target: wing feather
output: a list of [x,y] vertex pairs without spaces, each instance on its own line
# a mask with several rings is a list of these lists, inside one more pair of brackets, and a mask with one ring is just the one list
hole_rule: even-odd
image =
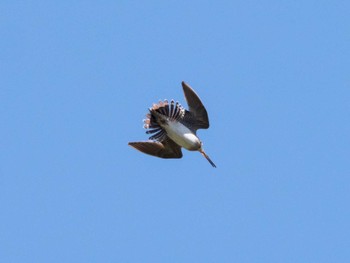
[[185,119],[186,119],[190,122],[191,122],[192,127],[194,130],[201,129],[205,129],[209,128],[209,121],[207,112],[204,106],[199,97],[195,92],[187,83],[183,82],[182,82],[185,98],[189,107],[189,111],[186,111],[186,114]]
[[152,141],[138,142],[129,142],[128,144],[132,147],[146,154],[162,158],[181,158],[182,154],[181,147],[175,143],[175,142],[168,138],[165,141],[161,142]]

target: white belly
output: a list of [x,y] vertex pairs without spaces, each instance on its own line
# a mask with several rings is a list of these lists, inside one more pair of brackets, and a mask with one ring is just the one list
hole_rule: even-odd
[[166,130],[167,134],[174,142],[188,150],[197,150],[201,147],[201,143],[198,137],[189,129],[185,126],[179,122],[175,121],[169,121],[166,126],[165,124],[164,127],[165,131]]

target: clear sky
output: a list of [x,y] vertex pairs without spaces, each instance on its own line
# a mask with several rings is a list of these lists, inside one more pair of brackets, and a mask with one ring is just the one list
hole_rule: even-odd
[[[0,3],[0,148],[0,262],[251,262],[350,262],[350,163],[350,1],[91,1],[5,1]],[[207,153],[217,165],[216,170],[197,152],[184,151],[183,159],[166,160],[142,154],[127,145],[128,141],[140,141],[148,139],[141,124],[149,106],[161,99],[176,99],[186,106],[181,86],[183,80],[190,84],[200,96],[209,113],[210,129],[197,132]]]

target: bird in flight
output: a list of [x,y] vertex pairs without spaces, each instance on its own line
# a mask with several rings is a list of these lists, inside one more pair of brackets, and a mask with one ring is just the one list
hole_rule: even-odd
[[182,85],[186,101],[189,107],[189,110],[184,109],[178,102],[164,100],[152,105],[144,121],[144,128],[147,129],[146,133],[151,135],[148,141],[136,142],[130,142],[127,144],[144,153],[161,158],[182,158],[182,147],[190,151],[199,151],[209,162],[214,168],[216,166],[203,149],[203,144],[196,134],[197,129],[205,129],[209,128],[209,121],[207,112],[199,97],[191,87],[186,83],[182,81]]

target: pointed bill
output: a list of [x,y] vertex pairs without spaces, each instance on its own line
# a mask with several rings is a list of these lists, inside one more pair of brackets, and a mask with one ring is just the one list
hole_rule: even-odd
[[201,153],[208,161],[215,169],[216,167],[216,165],[214,163],[204,151],[203,150],[199,152],[201,152]]

